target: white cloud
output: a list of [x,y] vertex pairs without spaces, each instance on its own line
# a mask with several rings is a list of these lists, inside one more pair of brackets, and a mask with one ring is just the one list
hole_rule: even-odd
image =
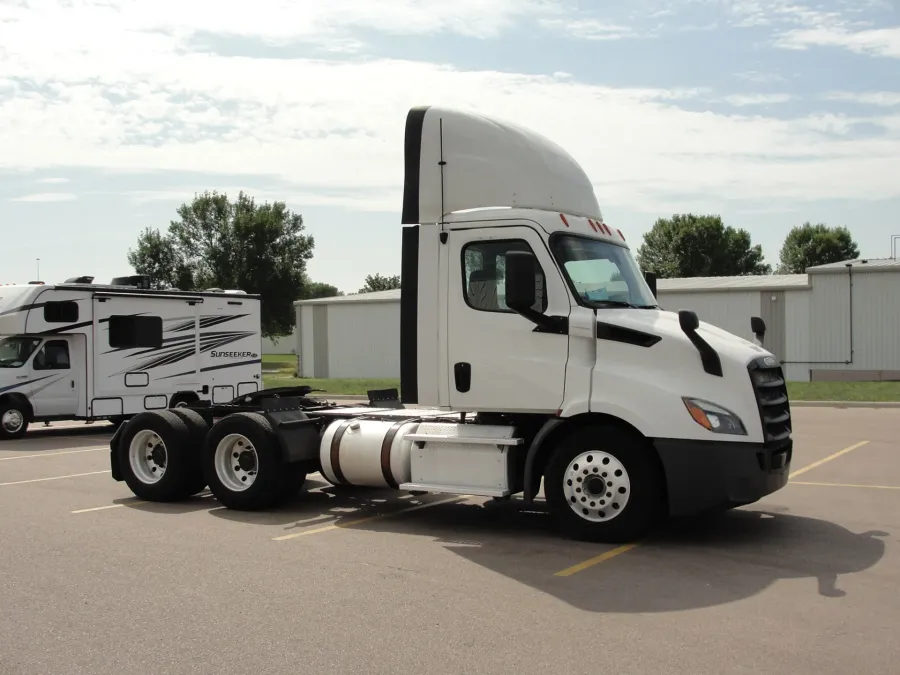
[[36,182],[40,184],[64,184],[70,182],[70,179],[63,177],[48,177],[37,180]]
[[[569,76],[554,77],[484,71],[468,72],[434,64],[396,60],[341,61],[236,58],[186,52],[182,40],[192,26],[278,38],[312,30],[311,26],[350,25],[366,20],[387,30],[393,19],[365,15],[385,3],[339,2],[326,14],[325,3],[301,3],[307,14],[289,8],[257,20],[259,12],[217,5],[214,12],[204,16],[193,2],[186,7],[141,1],[48,14],[51,2],[40,3],[43,10],[25,13],[7,5],[0,12],[17,12],[17,22],[0,25],[0,168],[41,169],[81,166],[119,170],[197,171],[214,174],[271,176],[292,186],[273,198],[295,197],[302,202],[399,211],[404,121],[409,107],[430,103],[460,107],[515,120],[551,137],[572,152],[596,182],[601,205],[611,203],[646,211],[685,194],[756,200],[846,198],[879,199],[900,196],[900,132],[895,117],[823,117],[775,119],[760,115],[732,116],[678,109],[678,101],[698,95],[698,90],[625,89],[587,85]],[[466,1],[461,4],[402,1],[387,4],[387,14],[400,22],[402,6],[409,12],[405,30],[463,30],[463,16],[474,22],[475,8],[490,8],[480,32],[500,30],[520,6],[535,12],[552,12],[553,6],[515,0]],[[854,125],[868,120],[885,128],[882,137],[853,138]],[[148,28],[166,28],[174,33],[151,32]],[[434,7],[434,16],[415,8]]]
[[865,105],[890,107],[893,106],[900,106],[900,92],[882,91],[859,92],[839,91],[826,93],[822,96],[825,100],[842,101],[851,102]]
[[542,26],[558,36],[587,40],[600,41],[639,37],[639,34],[629,27],[605,22],[598,19],[572,19],[550,18],[539,21]]
[[794,98],[789,94],[738,94],[726,96],[725,100],[732,105],[740,107],[748,106],[777,104],[784,103]]
[[41,203],[48,202],[52,202],[69,201],[77,199],[77,195],[70,193],[51,193],[36,193],[9,199],[9,201],[18,202],[37,202]]
[[814,29],[798,29],[785,32],[777,39],[776,44],[784,48],[802,50],[812,46],[844,48],[856,53],[900,59],[900,27],[884,28],[854,31],[841,27],[828,26]]

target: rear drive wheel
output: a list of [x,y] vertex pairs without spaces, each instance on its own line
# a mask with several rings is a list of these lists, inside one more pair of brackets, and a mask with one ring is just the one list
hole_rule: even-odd
[[190,458],[192,464],[193,478],[190,485],[192,495],[203,491],[207,486],[207,482],[203,467],[203,450],[205,445],[206,437],[209,432],[209,425],[202,415],[196,411],[183,407],[179,407],[168,411],[178,417],[187,425],[190,436],[188,447]]
[[0,403],[0,440],[13,440],[21,438],[25,435],[29,425],[29,421],[28,412],[25,405],[21,404],[15,399],[11,399]]
[[558,528],[573,539],[602,543],[620,543],[633,541],[645,535],[658,521],[664,512],[664,478],[652,451],[641,438],[616,427],[593,425],[575,430],[561,441],[551,457],[545,473],[544,488],[548,504]]
[[142,412],[127,423],[121,433],[118,450],[124,480],[135,495],[144,500],[161,502],[182,500],[194,494],[197,477],[196,460],[191,456],[198,450],[191,447],[189,427],[181,418],[169,411]]
[[207,437],[203,461],[204,470],[210,490],[222,504],[228,508],[239,510],[259,510],[279,505],[298,492],[307,476],[300,465],[287,463],[283,460],[276,436],[268,420],[258,413],[237,413],[219,420],[212,428]]

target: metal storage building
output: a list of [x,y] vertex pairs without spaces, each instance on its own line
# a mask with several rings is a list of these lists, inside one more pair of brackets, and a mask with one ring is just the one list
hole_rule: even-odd
[[[702,320],[752,341],[750,316],[763,316],[768,328],[764,345],[784,362],[787,378],[795,382],[813,379],[900,379],[900,274],[900,261],[871,259],[813,267],[805,274],[728,277],[702,277],[658,280],[658,295],[661,306],[667,310],[693,309]],[[329,378],[399,378],[399,340],[400,290],[378,292],[295,302],[297,325],[295,336],[301,376]]]

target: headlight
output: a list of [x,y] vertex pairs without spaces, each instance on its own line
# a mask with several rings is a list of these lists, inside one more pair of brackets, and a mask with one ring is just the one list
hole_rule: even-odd
[[684,397],[683,401],[694,421],[713,433],[737,435],[746,435],[747,432],[740,418],[729,410],[707,401],[699,399]]

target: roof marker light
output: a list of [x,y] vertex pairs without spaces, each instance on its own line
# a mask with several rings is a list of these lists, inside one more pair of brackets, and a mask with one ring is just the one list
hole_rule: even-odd
[[566,217],[561,213],[559,214],[562,221],[565,225],[567,227],[569,227],[569,222],[568,224]]
[[622,239],[624,242],[625,240],[625,238],[621,231],[622,230],[617,230],[617,231],[619,235]]
[[592,219],[588,219],[588,222],[593,230],[596,232],[597,232],[597,226],[593,220]]

